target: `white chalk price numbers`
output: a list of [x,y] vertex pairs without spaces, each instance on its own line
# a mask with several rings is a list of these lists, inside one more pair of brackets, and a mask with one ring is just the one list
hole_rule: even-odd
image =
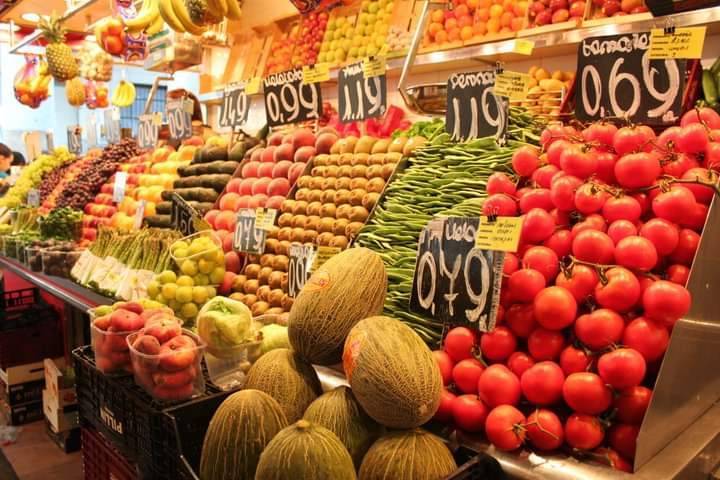
[[249,110],[249,99],[244,85],[230,85],[224,91],[220,111],[219,123],[221,127],[227,127],[236,128],[246,123],[248,118]]
[[341,122],[346,123],[364,120],[368,118],[380,117],[385,114],[387,107],[387,83],[385,74],[366,76],[363,66],[363,62],[357,62],[341,68],[338,74],[338,84],[339,114]]
[[453,74],[447,81],[447,91],[446,130],[455,140],[461,141],[484,137],[493,136],[502,144],[507,133],[509,103],[506,97],[501,97],[494,94],[493,89],[495,82],[496,70],[483,71]]
[[263,81],[266,116],[270,127],[318,119],[322,111],[322,97],[320,83],[303,84],[303,69],[295,69],[268,75]]
[[192,100],[183,98],[176,100],[170,100],[167,102],[166,113],[167,121],[169,128],[171,138],[175,140],[183,140],[192,136],[192,115],[194,104]]

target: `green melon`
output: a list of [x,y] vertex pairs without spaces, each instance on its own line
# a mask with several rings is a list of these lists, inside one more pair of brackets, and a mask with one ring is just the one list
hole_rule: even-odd
[[409,327],[400,321],[387,317],[379,316],[361,320],[350,332],[345,343],[343,355],[343,366],[353,393],[364,410],[376,421],[388,427],[400,429],[414,428],[425,423],[433,416],[439,405],[442,388],[441,374],[430,350],[420,337]]
[[357,478],[352,459],[346,448],[334,433],[323,427],[301,419],[296,423],[282,430],[276,436],[267,446],[261,455],[256,474],[255,480],[353,480]]
[[332,365],[341,362],[343,344],[350,329],[359,321],[367,317],[380,314],[384,303],[387,287],[387,277],[383,261],[379,255],[366,248],[351,248],[334,256],[327,261],[312,275],[295,300],[289,316],[288,336],[292,347],[311,363],[322,365]]
[[308,405],[322,393],[322,389],[316,373],[312,366],[301,358],[298,354],[287,349],[275,349],[260,357],[254,365],[249,370],[245,385],[245,389],[255,389],[266,393],[276,400],[284,412],[289,422],[294,422],[300,419]]
[[253,480],[260,455],[272,438],[289,424],[280,406],[272,397],[258,390],[243,390],[229,396],[220,406],[213,416],[204,439],[200,467],[200,477],[204,480]]
[[303,419],[322,426],[328,429],[338,436],[350,453],[357,468],[359,467],[365,454],[372,444],[383,432],[383,428],[364,412],[353,395],[351,389],[345,386],[340,386],[330,391],[325,393],[312,402],[305,412]]
[[377,440],[366,454],[359,471],[359,480],[439,480],[444,479],[456,470],[457,466],[451,453],[445,444],[437,437],[422,429],[391,432]]

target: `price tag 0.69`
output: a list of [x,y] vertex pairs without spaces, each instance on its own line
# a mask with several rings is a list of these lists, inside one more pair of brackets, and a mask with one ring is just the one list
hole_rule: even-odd
[[493,88],[495,81],[495,70],[454,74],[448,79],[447,88],[447,99],[446,130],[454,140],[466,140],[490,136],[502,137],[504,132],[507,128],[507,106],[501,97],[494,95]]
[[82,128],[78,125],[67,127],[67,140],[68,150],[72,153],[76,154],[80,154],[82,149],[82,139],[81,141]]
[[227,127],[236,128],[246,123],[248,118],[249,108],[249,100],[244,86],[231,86],[224,91],[223,99],[221,105],[219,123],[221,127]]
[[183,140],[192,136],[192,109],[193,101],[185,99],[168,101],[166,114],[171,138],[175,140]]
[[156,114],[150,115],[142,115],[139,117],[138,134],[137,142],[139,147],[143,149],[155,148],[159,134],[159,122],[156,121]]
[[256,211],[253,209],[243,209],[238,212],[236,227],[233,242],[234,249],[241,252],[255,254],[262,254],[264,251],[267,233],[267,231],[256,226]]
[[171,193],[171,222],[175,230],[179,231],[182,235],[187,236],[195,233],[194,219],[199,218],[199,214],[181,197],[176,193]]
[[410,302],[410,311],[428,315],[444,323],[452,325],[475,325],[482,332],[490,331],[494,327],[502,276],[502,266],[504,259],[504,253],[475,248],[475,240],[480,220],[475,217],[450,217],[431,221],[420,234],[419,244]]
[[315,247],[311,245],[304,245],[295,243],[290,246],[289,254],[288,273],[288,288],[289,296],[294,298],[298,295],[309,278],[311,273],[311,269],[316,253]]
[[316,83],[308,84],[303,84],[303,69],[295,69],[268,75],[263,81],[266,116],[270,127],[318,119],[322,111],[322,97],[320,84]]
[[675,123],[681,113],[685,82],[686,60],[650,60],[650,32],[641,32],[586,39],[581,42],[578,51],[575,102],[575,114],[580,121],[593,121],[605,118],[626,119],[633,123],[661,126]]
[[359,121],[384,115],[387,108],[387,83],[385,74],[370,76],[365,75],[362,62],[357,62],[341,68],[338,77],[339,119],[344,123]]

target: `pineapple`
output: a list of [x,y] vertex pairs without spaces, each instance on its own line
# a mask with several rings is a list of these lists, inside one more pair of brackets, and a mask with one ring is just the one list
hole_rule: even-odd
[[197,25],[201,25],[216,24],[222,21],[223,16],[217,16],[209,7],[207,0],[185,0],[185,6],[193,23]]
[[66,31],[55,12],[50,19],[43,18],[39,25],[44,38],[49,43],[46,47],[46,56],[49,72],[56,79],[62,81],[72,79],[78,75],[78,65],[70,47],[65,43],[65,35]]

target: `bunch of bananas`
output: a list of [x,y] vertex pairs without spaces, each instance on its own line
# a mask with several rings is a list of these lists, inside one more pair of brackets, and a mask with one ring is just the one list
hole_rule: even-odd
[[[187,2],[183,0],[158,0],[160,16],[168,26],[178,33],[188,33],[199,36],[207,30],[207,24],[218,23],[225,17],[235,20],[239,20],[241,15],[240,5],[242,0],[191,0]],[[200,18],[209,20],[207,22],[200,20]],[[192,8],[192,13],[188,8]]]
[[126,31],[131,34],[138,34],[144,32],[149,38],[162,31],[165,24],[159,10],[159,0],[144,0],[141,8],[134,19],[125,20]]
[[113,92],[111,99],[112,104],[117,107],[122,108],[128,107],[134,103],[136,95],[135,85],[130,82],[123,80],[122,79]]

